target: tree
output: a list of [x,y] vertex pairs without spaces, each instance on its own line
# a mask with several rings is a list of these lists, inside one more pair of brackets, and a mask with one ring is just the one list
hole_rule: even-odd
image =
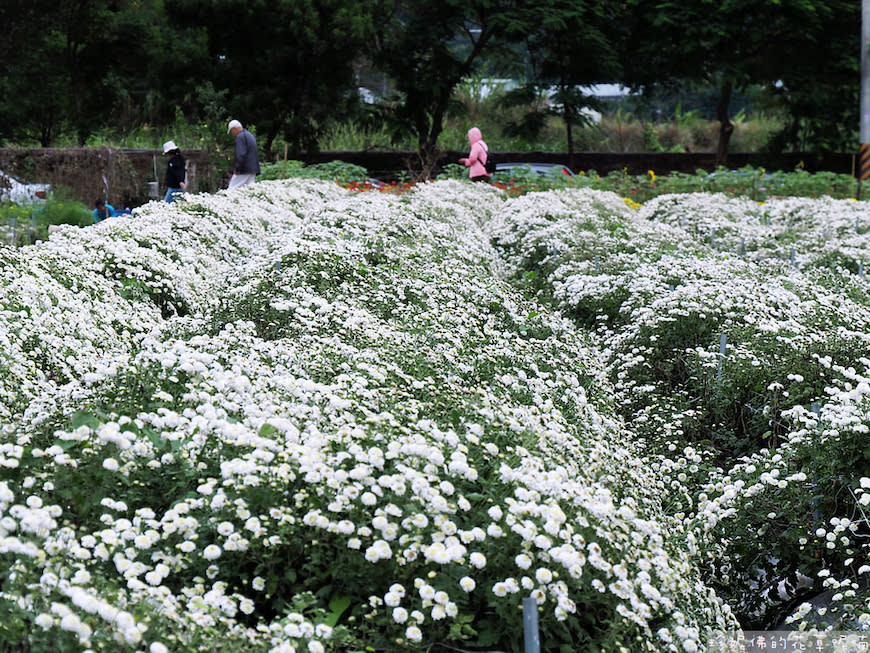
[[[35,16],[32,12],[16,13],[16,24],[27,23],[29,27],[13,30],[16,44],[0,69],[0,113],[9,127],[2,136],[18,140],[37,140],[43,146],[50,146],[62,130],[73,129],[80,145],[84,145],[91,132],[110,123],[124,97],[130,97],[136,87],[147,87],[149,30],[162,14],[162,4],[157,0],[63,0],[52,3],[51,10]],[[35,30],[30,28],[30,21],[39,27]],[[8,6],[0,12],[11,11]]]
[[44,27],[44,15],[54,7],[54,3],[47,0],[5,0],[0,5],[0,77],[4,77],[14,72],[21,72],[16,70],[16,58],[19,52],[28,46]]
[[318,137],[326,125],[354,101],[355,82],[352,65],[370,31],[370,15],[352,0],[283,0],[268,2],[260,0],[166,0],[174,24],[182,27],[205,26],[209,61],[203,72],[216,91],[226,90],[229,100],[225,116],[239,118],[246,126],[254,125],[262,137],[260,145],[270,154],[274,139],[283,135],[294,154],[316,148]]
[[778,106],[783,108],[788,118],[785,128],[771,144],[771,149],[778,150],[850,151],[856,149],[859,141],[860,79],[860,36],[861,8],[858,2],[836,2],[829,0],[825,5],[826,11],[818,17],[821,22],[814,31],[819,35],[811,47],[790,47],[788,59],[776,81],[768,84],[768,91]]
[[424,0],[386,0],[376,6],[376,14],[382,18],[376,29],[371,55],[373,62],[388,74],[399,95],[399,99],[392,109],[392,120],[402,128],[410,129],[417,139],[421,179],[430,177],[438,159],[437,141],[442,131],[444,118],[452,100],[454,89],[463,79],[471,75],[489,43],[507,32],[508,24],[517,17],[516,8],[523,3],[506,0],[446,0],[439,2]]
[[[597,108],[597,100],[582,91],[582,87],[597,83],[619,81],[618,47],[616,43],[620,37],[621,3],[581,0],[541,0],[526,8],[509,27],[506,36],[522,38],[526,45],[531,69],[527,86],[533,93],[552,92],[554,111],[564,120],[570,161],[573,167],[573,127],[588,122],[583,112],[587,108]],[[529,92],[521,92],[516,97],[529,97]],[[540,120],[532,119],[536,125],[543,124]]]
[[721,126],[716,159],[720,165],[726,162],[730,137],[734,127],[729,115],[729,104],[733,90],[744,90],[755,83],[773,87],[787,76],[800,76],[814,67],[820,73],[819,67],[811,62],[819,55],[830,36],[832,27],[854,19],[856,7],[849,9],[845,0],[780,0],[774,3],[759,3],[752,0],[731,0],[724,2],[709,0],[667,0],[654,4],[636,0],[628,0],[631,36],[622,54],[626,81],[636,88],[647,88],[680,80],[716,84],[720,89],[717,117]]

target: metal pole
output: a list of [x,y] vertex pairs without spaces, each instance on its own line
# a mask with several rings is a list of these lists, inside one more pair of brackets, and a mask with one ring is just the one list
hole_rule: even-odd
[[524,597],[522,602],[523,610],[524,636],[524,642],[525,646],[524,653],[540,653],[540,640],[538,624],[537,601],[532,597]]
[[862,180],[870,178],[870,0],[862,0],[861,51],[861,82],[860,105],[860,138],[858,184],[857,196],[860,200]]
[[719,359],[717,369],[717,386],[721,384],[722,373],[723,369],[723,362],[726,354],[727,348],[727,335],[723,332],[720,336],[720,344]]
[[109,202],[110,192],[111,166],[111,160],[112,150],[109,148],[107,148],[107,155],[106,178],[105,185],[106,191],[106,195],[105,199],[107,203]]
[[[819,494],[817,490],[818,486],[818,473],[816,467],[815,458],[810,466],[813,472],[812,486],[814,499],[812,499],[814,525],[818,526],[821,521],[820,501]],[[821,432],[820,410],[820,406],[818,402],[812,402],[810,408],[812,413],[814,413],[817,419],[816,431]],[[865,6],[868,0],[864,0]]]

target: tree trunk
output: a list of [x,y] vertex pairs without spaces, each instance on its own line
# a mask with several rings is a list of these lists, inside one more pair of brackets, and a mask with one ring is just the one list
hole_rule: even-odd
[[434,107],[429,111],[422,111],[418,113],[417,121],[418,143],[418,154],[420,167],[420,171],[412,171],[412,177],[414,181],[426,181],[432,177],[438,161],[437,141],[443,129],[443,115],[450,97],[446,98],[436,98]]
[[732,84],[730,80],[724,82],[721,89],[719,102],[717,108],[717,118],[720,123],[719,138],[715,161],[717,167],[727,165],[727,160],[730,138],[734,130],[734,126],[730,119],[729,110],[730,99],[732,91]]
[[437,135],[434,136],[430,135],[418,144],[419,171],[413,171],[412,178],[416,181],[421,182],[430,179],[433,175],[438,159],[438,153],[435,144],[437,140]]
[[279,133],[281,121],[274,121],[266,131],[264,142],[260,146],[265,160],[272,161],[273,155],[272,146]]

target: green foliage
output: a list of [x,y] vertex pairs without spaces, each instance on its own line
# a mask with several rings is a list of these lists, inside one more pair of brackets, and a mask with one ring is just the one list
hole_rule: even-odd
[[531,4],[506,5],[493,12],[492,3],[482,0],[433,4],[424,0],[408,0],[399,4],[396,11],[387,20],[375,21],[376,38],[372,54],[375,64],[391,78],[397,97],[384,106],[385,114],[392,124],[394,132],[409,131],[416,137],[420,163],[419,178],[428,178],[436,163],[438,142],[444,127],[444,120],[454,104],[454,92],[457,86],[473,74],[488,44],[512,38],[519,39],[515,31]]
[[[284,1],[272,5],[194,0],[77,3],[36,1],[0,7],[0,140],[18,145],[80,145],[113,142],[132,147],[154,147],[167,137],[204,147],[223,160],[230,144],[222,127],[232,115],[254,128],[269,159],[286,144],[294,156],[317,149],[414,148],[420,151],[419,177],[428,177],[440,148],[463,149],[466,127],[476,123],[496,149],[528,151],[637,151],[644,148],[712,150],[718,137],[715,121],[698,122],[696,109],[675,111],[676,134],[659,125],[642,129],[647,120],[626,122],[606,111],[603,123],[588,126],[583,109],[596,104],[576,86],[617,80],[656,92],[696,86],[742,90],[764,99],[776,122],[758,128],[755,100],[748,120],[733,116],[732,150],[805,149],[826,151],[852,148],[857,127],[857,33],[850,28],[859,18],[856,3],[840,0],[812,3],[793,0],[761,8],[744,1],[719,6],[712,15],[706,2],[649,4],[552,0],[511,3],[482,1],[433,4],[408,0],[387,7],[336,0],[312,4]],[[496,93],[482,93],[480,80],[498,77],[526,81],[534,97],[522,106],[497,107]],[[385,95],[376,107],[358,102],[357,73],[365,67]]]
[[797,168],[794,172],[768,172],[748,166],[738,170],[729,170],[721,167],[712,173],[700,170],[693,174],[676,172],[660,176],[651,171],[645,175],[629,175],[624,172],[613,171],[603,178],[591,173],[583,176],[577,184],[601,190],[610,190],[640,203],[664,194],[702,192],[722,193],[735,197],[747,197],[757,201],[763,201],[768,198],[789,196],[815,198],[825,196],[841,199],[854,198],[857,189],[855,179],[850,175],[830,172],[812,173]]
[[0,229],[4,230],[6,243],[20,246],[47,239],[50,225],[71,225],[83,227],[93,224],[92,212],[81,202],[65,198],[62,191],[55,191],[46,201],[37,203],[21,205],[9,202],[0,203]]
[[355,87],[353,65],[370,34],[370,13],[359,9],[358,4],[343,0],[315,3],[281,2],[253,7],[244,2],[228,1],[217,4],[199,0],[181,0],[174,5],[171,17],[175,23],[188,29],[200,27],[206,29],[211,59],[204,72],[215,88],[228,90],[226,114],[239,119],[246,125],[256,125],[261,147],[269,154],[276,139],[282,138],[293,154],[316,148],[318,136],[331,121],[348,114],[353,97],[348,91]]
[[[859,5],[842,0],[815,2],[795,0],[761,6],[746,0],[710,6],[706,1],[671,1],[652,5],[636,0],[627,4],[626,30],[628,34],[627,46],[622,52],[623,80],[634,86],[649,89],[690,81],[712,84],[722,89],[717,117],[724,123],[730,120],[728,114],[731,90],[745,90],[752,84],[763,86],[790,118],[780,138],[769,144],[777,152],[789,148],[823,150],[849,149],[855,141],[858,119],[856,59],[843,53],[859,51],[859,33],[850,27],[860,21]],[[844,33],[844,39],[832,40],[826,35]],[[783,39],[785,33],[792,33],[794,37]]]
[[298,178],[318,179],[330,181],[338,181],[345,184],[356,182],[364,182],[367,178],[367,173],[365,167],[340,161],[334,161],[326,163],[307,165],[297,159],[273,163],[265,163],[261,165],[262,172],[259,178],[265,180],[273,179]]

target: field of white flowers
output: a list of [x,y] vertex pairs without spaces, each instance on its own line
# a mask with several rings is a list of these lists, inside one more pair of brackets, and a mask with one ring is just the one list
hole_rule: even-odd
[[[781,199],[762,204],[705,194],[662,196],[634,209],[613,193],[578,189],[510,196],[495,188],[450,180],[424,184],[402,195],[349,192],[330,182],[289,179],[139,208],[133,218],[62,230],[35,247],[0,248],[0,566],[1,640],[20,651],[271,651],[522,650],[522,597],[536,598],[544,651],[704,651],[713,631],[770,627],[870,629],[870,438],[870,294],[863,273],[863,255],[870,251],[870,207],[851,201]],[[824,608],[807,602],[825,591]]]

